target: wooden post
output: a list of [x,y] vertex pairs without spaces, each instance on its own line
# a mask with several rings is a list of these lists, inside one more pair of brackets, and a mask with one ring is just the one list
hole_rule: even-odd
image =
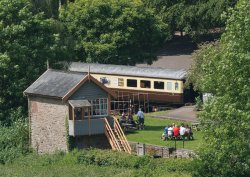
[[91,126],[90,117],[90,112],[88,108],[88,124],[89,136],[91,135],[91,131],[90,130]]
[[84,114],[85,108],[82,107],[81,110],[81,120],[85,119],[84,118]]
[[74,112],[75,110],[73,106],[72,108],[72,112],[73,126],[73,136],[75,136],[75,119]]
[[111,97],[109,93],[108,96],[108,106],[107,104],[108,108],[108,115],[112,114],[111,113]]

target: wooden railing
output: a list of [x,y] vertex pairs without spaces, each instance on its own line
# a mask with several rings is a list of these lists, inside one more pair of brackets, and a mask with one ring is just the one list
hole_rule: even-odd
[[105,134],[108,139],[109,142],[113,150],[124,151],[130,154],[131,154],[131,148],[127,140],[125,135],[122,130],[119,123],[115,117],[114,120],[114,129],[112,129],[109,123],[106,118],[104,118],[105,128]]
[[124,151],[130,154],[131,154],[131,150],[132,151],[130,146],[124,133],[119,123],[115,117],[114,118],[114,130],[117,136],[119,141],[120,141]]
[[121,146],[120,148],[119,142],[118,142],[116,137],[113,132],[113,131],[110,126],[109,123],[106,118],[104,118],[105,134],[113,150],[115,150],[122,151]]

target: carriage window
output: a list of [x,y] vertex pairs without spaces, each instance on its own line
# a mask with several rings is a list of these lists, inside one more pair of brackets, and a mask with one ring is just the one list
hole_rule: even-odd
[[179,90],[179,85],[177,81],[175,84],[175,90]]
[[124,86],[124,79],[122,78],[118,78],[118,86]]
[[172,90],[172,82],[167,82],[167,90]]
[[151,84],[150,83],[152,82],[145,80],[141,80],[140,83],[140,87],[143,88],[151,88]]
[[137,80],[131,79],[127,79],[127,86],[130,87],[137,87]]
[[154,81],[154,89],[164,89],[164,82],[158,81]]

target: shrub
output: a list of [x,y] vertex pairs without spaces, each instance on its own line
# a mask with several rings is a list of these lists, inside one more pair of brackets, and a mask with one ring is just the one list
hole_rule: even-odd
[[28,128],[27,123],[26,123],[22,121],[16,121],[13,125],[8,127],[2,126],[0,126],[0,163],[4,164],[5,163],[11,161],[16,158],[20,156],[29,152],[28,133]]

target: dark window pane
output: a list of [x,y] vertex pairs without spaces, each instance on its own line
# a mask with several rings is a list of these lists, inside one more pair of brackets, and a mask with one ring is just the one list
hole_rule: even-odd
[[140,87],[143,88],[150,88],[151,86],[150,81],[145,80],[141,80],[140,83]]
[[127,87],[137,87],[137,80],[129,79],[127,79]]
[[164,82],[156,81],[154,81],[154,89],[164,89]]

